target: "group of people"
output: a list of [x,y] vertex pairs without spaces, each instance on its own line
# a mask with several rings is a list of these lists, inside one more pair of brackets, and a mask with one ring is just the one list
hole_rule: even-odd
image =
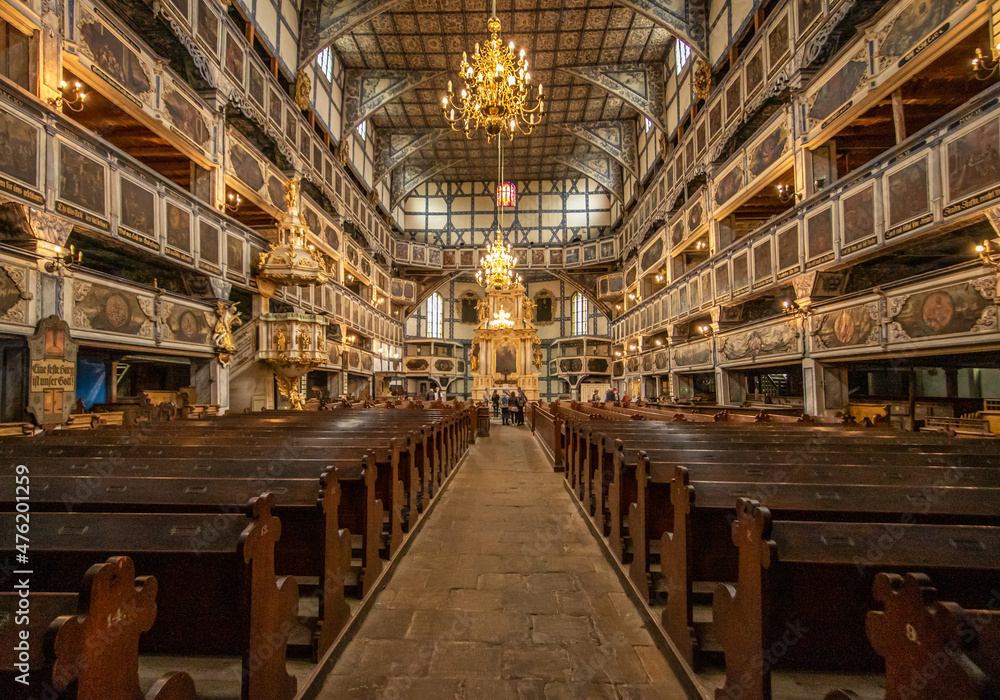
[[445,401],[445,395],[440,388],[432,388],[425,394],[425,399],[428,401]]
[[[614,387],[609,387],[605,395],[604,402],[607,403],[616,403],[620,402],[626,405],[631,399],[626,391],[624,395],[619,397],[618,391]],[[601,401],[598,391],[595,388],[590,400],[594,403],[600,403]]]
[[483,391],[483,399],[488,405],[492,404],[494,417],[501,417],[503,426],[509,424],[521,426],[525,425],[525,415],[528,402],[527,396],[521,388],[517,387],[514,391],[503,390],[503,393],[495,389],[491,395],[488,389]]

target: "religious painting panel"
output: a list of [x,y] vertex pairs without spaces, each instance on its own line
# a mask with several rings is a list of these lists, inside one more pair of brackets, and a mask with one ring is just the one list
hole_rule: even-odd
[[280,211],[284,209],[285,184],[279,178],[274,175],[269,175],[267,185],[267,194],[271,204]]
[[60,143],[59,152],[59,198],[68,203],[102,216],[106,216],[106,168],[104,164],[85,155],[64,143]]
[[[707,127],[706,120],[703,118],[698,121],[696,126],[695,133],[696,148],[699,156],[704,154],[708,146]],[[663,197],[662,186],[661,184],[660,197],[661,201]]]
[[204,219],[200,219],[198,223],[198,266],[219,275],[222,271],[219,260],[219,229]]
[[113,30],[102,23],[99,18],[85,8],[81,14],[79,26],[80,51],[82,56],[92,62],[91,68],[100,77],[124,92],[134,96],[144,103],[151,97],[154,89],[147,67],[143,65],[140,55]]
[[163,93],[163,105],[173,129],[203,151],[207,150],[212,137],[212,130],[205,118],[202,110],[176,87],[174,83],[170,83]]
[[919,226],[929,223],[933,220],[930,205],[930,193],[928,160],[926,156],[891,171],[886,178],[887,183],[885,197],[888,210],[888,228],[885,233],[885,238],[890,239]]
[[809,216],[806,221],[807,241],[807,267],[817,265],[833,259],[834,255],[833,245],[834,241],[834,220],[832,206],[828,206],[822,210]]
[[742,106],[742,87],[739,74],[735,79],[727,85],[725,93],[726,103],[726,123],[732,122],[740,113]]
[[197,8],[197,36],[213,56],[218,56],[219,26],[219,19],[212,11],[208,3],[204,0],[199,0]]
[[876,243],[876,182],[871,182],[841,198],[842,239],[841,254],[846,255],[862,250]]
[[542,248],[534,248],[531,250],[530,263],[533,267],[540,267],[545,265],[545,250]]
[[715,190],[714,197],[716,205],[721,206],[727,202],[740,191],[744,183],[744,173],[742,163],[738,161],[733,167],[715,182]]
[[597,244],[591,244],[589,245],[585,245],[582,250],[583,258],[583,262],[586,263],[596,262],[597,258]]
[[148,338],[153,337],[153,322],[140,305],[140,298],[152,312],[153,301],[151,297],[139,297],[130,291],[90,282],[76,282],[74,287],[73,325],[77,328],[97,330]]
[[156,194],[152,191],[128,178],[122,176],[119,181],[120,201],[120,222],[121,226],[149,238],[155,238],[155,216]]
[[565,263],[567,266],[580,264],[580,246],[573,246],[567,248],[565,251]]
[[891,23],[887,32],[884,27],[880,32],[881,41],[876,44],[880,62],[883,67],[897,58],[903,57],[899,64],[903,64],[936,40],[948,29],[948,25],[940,26],[958,9],[969,2],[969,0],[936,0],[932,2],[910,2]]
[[262,166],[254,156],[239,143],[233,142],[229,152],[231,168],[236,177],[248,186],[253,191],[258,193],[264,185],[264,178]]
[[778,279],[782,279],[800,271],[801,266],[799,225],[797,223],[778,232],[776,239],[777,249]]
[[730,286],[730,267],[728,261],[716,265],[714,269],[715,289],[715,298],[718,300],[724,299],[729,296]]
[[241,237],[231,234],[227,234],[227,254],[226,259],[227,263],[228,273],[245,276],[244,240]]
[[[36,190],[40,188],[41,142],[41,129],[11,113],[0,109],[0,173],[6,177]],[[11,184],[0,181],[2,189],[27,198],[38,203],[42,196],[38,193],[25,193],[22,189]]]
[[640,257],[640,264],[641,268],[644,273],[659,265],[665,252],[663,236],[656,236],[654,240],[650,243],[642,253]]
[[434,267],[440,268],[442,265],[442,252],[441,248],[437,246],[433,246],[428,249],[428,265]]
[[750,175],[754,177],[759,176],[781,160],[791,149],[791,124],[787,114],[782,113],[777,124],[767,134],[762,140],[754,144],[748,149],[747,160],[747,169]]
[[474,256],[473,251],[469,250],[461,250],[459,256],[460,266],[464,268],[469,268],[473,267],[474,263]]
[[823,6],[824,0],[797,0],[796,11],[797,17],[798,35],[802,36],[820,16],[823,12]]
[[975,280],[932,290],[891,298],[889,302],[889,342],[903,342],[912,339],[968,333],[997,332],[997,315],[993,297],[996,284],[990,276]]
[[[946,143],[947,176],[945,180],[947,191],[945,214],[951,215],[1000,196],[1000,192],[995,189],[1000,182],[1000,127],[996,118],[992,118],[974,127]],[[995,188],[979,197],[970,197],[990,188]]]
[[235,80],[238,85],[242,86],[244,82],[245,52],[242,41],[232,33],[227,31],[226,36],[224,60],[224,69],[227,74]]
[[600,256],[601,260],[606,260],[614,258],[615,254],[615,246],[613,240],[606,241],[602,241],[600,245]]
[[550,264],[554,267],[558,267],[563,265],[563,258],[564,258],[562,249],[557,248],[550,250],[549,258]]
[[747,99],[753,96],[764,86],[764,55],[763,44],[756,47],[744,64],[744,75]]
[[260,109],[264,109],[265,80],[263,72],[258,68],[256,64],[251,63],[249,72],[248,87],[247,93],[251,99]]
[[723,130],[723,102],[721,97],[713,103],[709,109],[708,121],[709,125],[710,140],[714,142],[721,134]]
[[774,275],[772,238],[768,236],[763,241],[755,242],[752,249],[753,271],[753,286],[756,288],[771,283]]
[[180,304],[173,304],[163,323],[163,334],[165,340],[196,344],[206,344],[210,341],[214,328],[214,324],[210,325],[205,312],[199,309],[187,307]]
[[781,66],[787,59],[790,53],[789,13],[785,12],[770,29],[767,36],[768,70],[769,75],[774,75]]
[[733,255],[732,260],[733,288],[733,295],[737,296],[747,292],[750,288],[749,265],[749,252],[745,250]]
[[862,51],[855,55],[810,96],[806,100],[810,124],[820,122],[825,126],[831,117],[835,117],[847,109],[853,104],[851,99],[858,91],[868,77],[869,67],[866,51]]
[[878,343],[880,338],[880,327],[878,321],[878,307],[877,302],[820,314],[812,318],[813,329],[811,338],[817,349],[832,349]]
[[191,225],[192,217],[188,210],[168,200],[165,207],[166,211],[166,242],[169,247],[185,253],[191,253]]
[[710,342],[703,340],[691,342],[685,344],[674,348],[672,354],[672,365],[680,367],[690,367],[708,364],[712,362],[712,346]]

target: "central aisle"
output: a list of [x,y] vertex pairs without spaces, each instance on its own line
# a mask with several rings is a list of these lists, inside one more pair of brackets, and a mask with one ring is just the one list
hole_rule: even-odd
[[564,489],[561,474],[555,473],[527,427],[492,425],[492,437],[479,439],[358,631],[341,656],[318,697],[324,700],[345,700],[349,698],[450,699],[591,698],[680,699],[686,697]]

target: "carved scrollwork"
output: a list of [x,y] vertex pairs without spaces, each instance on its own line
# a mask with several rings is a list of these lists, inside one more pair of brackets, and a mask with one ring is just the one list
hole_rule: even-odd
[[82,308],[78,307],[75,307],[72,315],[73,325],[76,328],[87,329],[91,328],[90,320]]
[[21,268],[10,265],[2,265],[2,269],[9,277],[19,291],[21,300],[26,301],[31,300],[34,296],[27,290],[26,283],[26,270]]
[[888,327],[889,342],[899,342],[911,340],[911,338],[899,322],[891,322]]
[[976,323],[970,330],[970,333],[978,333],[995,332],[998,327],[998,320],[997,307],[992,305],[984,309]]
[[888,318],[891,319],[899,315],[899,314],[906,302],[910,297],[910,295],[904,295],[899,297],[895,297],[888,300],[887,306]]
[[63,218],[32,207],[27,207],[28,221],[31,229],[36,238],[43,240],[53,245],[64,246],[73,228],[73,223]]
[[971,281],[969,283],[983,298],[990,299],[996,299],[997,281],[995,275],[988,275]]
[[92,283],[79,280],[74,280],[73,287],[74,301],[79,302],[83,300],[89,293],[92,287]]

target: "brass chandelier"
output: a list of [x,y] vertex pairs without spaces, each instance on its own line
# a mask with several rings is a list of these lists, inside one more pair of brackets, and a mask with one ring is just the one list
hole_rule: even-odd
[[490,320],[488,325],[489,329],[502,330],[513,328],[514,324],[510,313],[502,308],[494,313],[492,320]]
[[531,78],[524,50],[517,54],[513,41],[505,48],[500,38],[501,24],[496,14],[496,0],[487,26],[491,35],[481,50],[477,42],[471,64],[464,51],[460,74],[466,83],[457,100],[449,80],[447,95],[441,99],[444,116],[454,131],[463,131],[468,139],[481,127],[486,131],[487,141],[503,133],[513,140],[515,133],[530,134],[544,115],[544,101],[543,86],[539,84],[534,107],[528,107]]
[[511,246],[501,240],[501,233],[499,228],[492,244],[487,246],[486,255],[480,262],[480,268],[476,274],[477,282],[488,290],[506,290],[514,288],[521,283],[522,277],[514,273],[514,269],[518,261],[518,257],[511,255]]

